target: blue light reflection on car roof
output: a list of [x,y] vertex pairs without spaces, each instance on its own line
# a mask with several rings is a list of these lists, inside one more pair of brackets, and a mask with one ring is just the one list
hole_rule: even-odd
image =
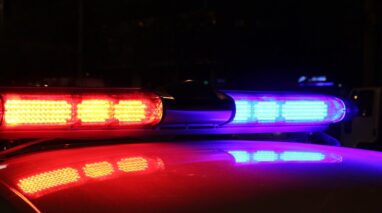
[[325,163],[342,162],[342,157],[336,154],[328,153],[330,154],[320,152],[310,151],[284,151],[262,150],[249,151],[239,150],[231,150],[227,151],[234,159],[236,163],[296,163],[303,163],[316,162]]

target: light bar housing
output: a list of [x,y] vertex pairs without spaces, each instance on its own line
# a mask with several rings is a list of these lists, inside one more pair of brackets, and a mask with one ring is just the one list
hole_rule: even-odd
[[107,138],[132,136],[137,137],[176,135],[217,134],[242,134],[288,132],[314,132],[323,131],[330,124],[338,122],[344,118],[347,109],[343,101],[331,96],[301,94],[248,92],[234,91],[211,91],[206,96],[203,91],[196,94],[184,94],[180,92],[174,95],[170,93],[157,93],[136,89],[95,89],[37,88],[10,88],[0,89],[1,107],[0,139],[36,138],[82,138],[87,139],[92,138],[103,139]]

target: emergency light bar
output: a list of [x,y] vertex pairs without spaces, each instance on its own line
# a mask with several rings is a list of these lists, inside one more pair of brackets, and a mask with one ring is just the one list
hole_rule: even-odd
[[159,95],[155,93],[134,89],[33,89],[0,89],[1,111],[0,138],[39,138],[50,137],[71,138],[88,137],[99,138],[130,136],[170,135],[189,134],[241,134],[281,132],[323,131],[329,124],[341,121],[347,112],[343,101],[331,96],[258,93],[230,91],[216,92],[216,97],[212,100],[208,99],[194,99],[188,102],[183,96],[181,101],[176,96],[166,95]]

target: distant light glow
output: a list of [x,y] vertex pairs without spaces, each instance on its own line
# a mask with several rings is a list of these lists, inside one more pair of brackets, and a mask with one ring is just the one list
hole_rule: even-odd
[[298,83],[304,82],[307,78],[306,76],[300,76],[298,79]]
[[308,87],[331,87],[335,85],[335,83],[333,82],[304,82],[299,84],[301,85],[299,86]]
[[312,76],[310,80],[314,82],[323,82],[327,81],[327,77],[325,76]]
[[236,163],[241,163],[250,162],[251,159],[250,156],[249,152],[245,151],[229,151],[229,155],[230,153],[234,158]]

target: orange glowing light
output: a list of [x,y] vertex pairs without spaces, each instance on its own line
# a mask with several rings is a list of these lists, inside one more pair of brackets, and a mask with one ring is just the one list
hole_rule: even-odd
[[72,105],[65,100],[41,100],[15,99],[9,98],[5,100],[4,109],[4,116],[5,122],[7,126],[30,125],[66,125],[70,120],[72,116]]
[[71,183],[77,182],[80,178],[78,171],[75,169],[71,168],[67,167],[69,168],[64,168],[50,171],[31,176],[26,178],[22,179],[19,180],[18,185],[23,192],[31,194],[34,193],[49,189],[55,187],[65,185]]
[[23,94],[12,93],[8,94],[0,94],[3,107],[0,111],[0,115],[4,118],[0,125],[5,128],[26,129],[30,130],[47,127],[47,129],[52,129],[56,128],[69,130],[84,126],[84,127],[103,126],[112,129],[112,128],[136,126],[155,125],[161,121],[163,113],[163,107],[161,99],[154,94],[138,93],[129,94],[129,93],[116,95],[103,93],[87,95],[64,93],[55,95],[51,94]]
[[114,171],[112,164],[106,161],[101,161],[103,162],[98,162],[84,165],[83,170],[86,176],[93,178],[101,177],[111,175]]
[[77,116],[82,122],[89,123],[99,123],[106,122],[107,120],[112,118],[113,111],[112,109],[112,105],[111,101],[102,99],[86,99],[88,100],[84,100],[79,104],[77,106]]
[[146,117],[146,110],[147,106],[141,101],[139,100],[121,100],[118,105],[117,103],[115,106],[115,118],[117,119],[121,122],[139,122],[143,121]]

